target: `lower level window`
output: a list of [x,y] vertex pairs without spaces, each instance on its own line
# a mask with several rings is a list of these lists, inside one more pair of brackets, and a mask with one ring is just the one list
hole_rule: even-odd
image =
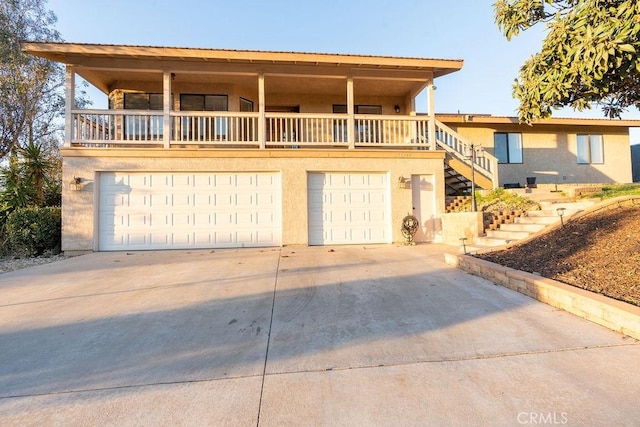
[[603,136],[599,134],[577,134],[577,164],[600,164],[604,163],[604,157]]
[[519,133],[508,133],[498,132],[494,134],[494,154],[500,163],[523,163],[523,158],[522,135]]

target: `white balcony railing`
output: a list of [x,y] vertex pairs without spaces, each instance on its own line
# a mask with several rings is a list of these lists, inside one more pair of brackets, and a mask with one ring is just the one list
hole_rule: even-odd
[[288,113],[266,113],[266,147],[276,146],[280,147],[317,146],[349,146],[347,131],[348,114],[334,114],[328,115]]
[[[429,150],[428,125],[429,121],[427,117],[355,115],[352,146],[349,140],[349,116],[344,114],[265,113],[264,147],[382,147],[418,147]],[[161,146],[165,143],[164,114],[160,111],[128,110],[76,110],[72,112],[73,123],[71,134],[71,144],[78,146]],[[169,117],[170,129],[169,144],[181,145],[192,144],[218,146],[260,146],[260,113],[228,112],[194,112],[172,111]]]
[[86,146],[104,146],[108,144],[124,144],[131,145],[136,144],[163,143],[163,117],[162,112],[141,110],[126,110],[126,113],[121,110],[83,110],[72,112],[73,124],[71,131],[71,140],[74,144]]
[[180,144],[225,145],[234,146],[259,145],[258,130],[258,113],[224,112],[170,112],[172,128],[171,142]]
[[427,117],[397,116],[387,116],[355,115],[355,145],[360,147],[381,146],[403,146],[420,147],[424,149],[429,149],[430,147],[428,135],[429,121]]

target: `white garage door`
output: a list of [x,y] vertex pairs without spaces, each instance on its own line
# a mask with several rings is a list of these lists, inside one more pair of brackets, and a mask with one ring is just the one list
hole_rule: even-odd
[[100,174],[99,250],[139,250],[278,246],[281,242],[281,214],[280,175],[276,173],[142,173],[109,172]]
[[309,235],[309,245],[340,244],[391,243],[390,212],[390,192],[388,175],[384,173],[310,173],[308,177]]

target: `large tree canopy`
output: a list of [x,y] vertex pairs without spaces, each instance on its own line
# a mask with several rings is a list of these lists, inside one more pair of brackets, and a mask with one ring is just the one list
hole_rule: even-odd
[[529,58],[522,67],[514,85],[514,95],[520,102],[518,113],[521,121],[528,123],[536,119],[550,116],[553,109],[569,106],[579,111],[588,108],[593,104],[601,105],[605,114],[611,118],[619,118],[622,112],[633,106],[640,109],[640,0],[499,0],[494,5],[497,24],[508,40],[536,24],[547,23],[547,34],[540,52]]
[[36,141],[40,144],[51,144],[61,127],[54,119],[63,112],[64,100],[61,89],[64,82],[64,72],[60,65],[48,60],[24,54],[21,49],[21,41],[62,41],[59,34],[53,27],[57,17],[45,7],[46,0],[0,0],[0,160],[10,152],[26,146]]

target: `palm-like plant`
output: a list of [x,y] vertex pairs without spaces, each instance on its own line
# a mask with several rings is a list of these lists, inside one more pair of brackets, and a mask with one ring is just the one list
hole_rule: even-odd
[[28,206],[34,204],[36,197],[33,187],[24,183],[24,177],[22,165],[12,162],[8,168],[0,170],[0,186],[2,190],[0,193],[0,224],[3,224],[8,214],[16,209]]
[[45,186],[47,183],[48,177],[54,165],[48,153],[44,152],[42,144],[37,143],[33,140],[29,140],[25,147],[19,148],[18,152],[22,161],[21,166],[23,170],[23,175],[26,185],[32,188],[35,197],[33,201],[36,206],[44,206],[45,194]]

